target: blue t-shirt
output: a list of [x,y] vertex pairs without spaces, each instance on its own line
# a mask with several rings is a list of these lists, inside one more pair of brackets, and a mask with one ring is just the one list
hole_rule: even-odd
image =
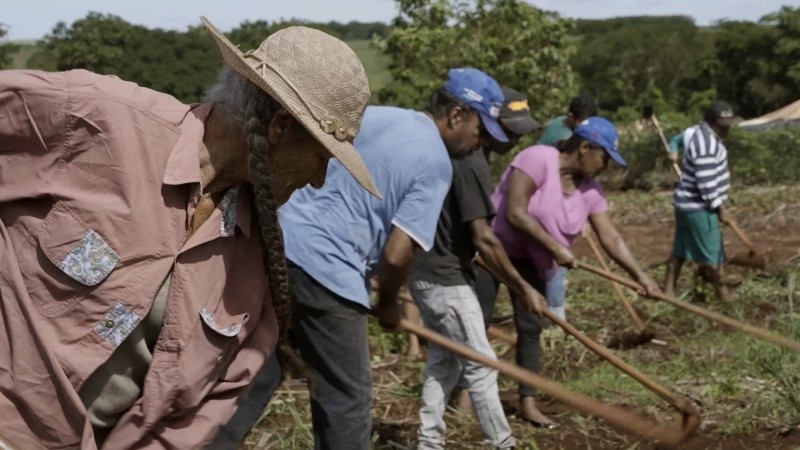
[[294,193],[290,199],[278,212],[284,236],[287,258],[324,286],[341,297],[369,307],[368,275],[377,268],[382,250],[393,225],[403,230],[427,252],[432,247],[439,215],[452,178],[452,168],[448,153],[437,128],[427,116],[417,111],[390,107],[368,107],[354,144],[384,198],[380,201],[363,189],[337,160],[330,161],[324,185],[320,190],[309,186]]

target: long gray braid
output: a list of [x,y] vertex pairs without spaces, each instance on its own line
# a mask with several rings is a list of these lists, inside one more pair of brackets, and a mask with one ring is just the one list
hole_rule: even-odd
[[266,103],[253,99],[248,102],[244,115],[245,119],[244,127],[250,154],[250,177],[254,188],[256,208],[264,253],[264,259],[274,306],[279,324],[282,342],[286,343],[287,332],[291,325],[291,305],[288,286],[288,278],[282,234],[278,220],[277,208],[271,186],[271,172],[267,157],[269,146],[267,138],[267,127],[265,118],[271,116],[270,111],[264,111]]
[[245,78],[226,66],[221,70],[217,83],[210,88],[205,97],[206,101],[226,109],[226,115],[237,127],[241,127],[247,143],[250,156],[250,179],[254,189],[256,210],[264,256],[265,269],[280,331],[279,343],[287,357],[299,367],[303,367],[294,351],[289,346],[288,334],[291,327],[292,308],[289,291],[283,239],[277,215],[277,206],[272,189],[272,172],[268,158],[270,146],[267,136],[267,125],[272,117],[280,110],[281,105],[263,90]]

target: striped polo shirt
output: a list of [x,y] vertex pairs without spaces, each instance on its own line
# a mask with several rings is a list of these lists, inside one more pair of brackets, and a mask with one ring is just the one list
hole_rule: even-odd
[[682,175],[673,197],[673,203],[676,209],[684,211],[714,210],[720,206],[727,200],[730,183],[730,175],[727,162],[727,149],[706,122],[699,125],[685,130],[683,143],[685,151],[682,161]]

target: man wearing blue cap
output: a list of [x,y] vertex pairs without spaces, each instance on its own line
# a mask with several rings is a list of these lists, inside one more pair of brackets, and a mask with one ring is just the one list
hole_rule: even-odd
[[[409,288],[427,326],[447,337],[495,359],[495,355],[486,335],[481,307],[474,291],[476,274],[472,262],[476,250],[494,271],[502,276],[523,304],[522,308],[532,313],[541,311],[545,307],[543,297],[523,280],[509,260],[501,244],[491,230],[490,222],[495,213],[491,201],[492,182],[488,161],[482,152],[476,152],[464,158],[453,158],[453,180],[440,215],[432,251],[417,253]],[[496,371],[452,353],[429,342],[422,395],[418,449],[439,449],[444,447],[446,426],[443,418],[447,399],[460,378],[463,382],[462,389],[468,391],[477,417],[486,440],[496,448],[512,448],[514,441],[499,398]],[[488,136],[483,146],[504,153],[511,149],[522,136],[540,127],[530,116],[527,101],[518,91],[503,89],[505,99],[500,115],[503,131],[509,142],[502,143]]]
[[312,375],[309,386],[316,449],[365,450],[369,448],[371,429],[371,378],[367,340],[367,314],[370,308],[368,281],[373,273],[378,273],[380,285],[375,311],[381,324],[389,328],[395,328],[402,314],[396,295],[410,273],[416,249],[431,250],[441,205],[450,186],[452,174],[451,158],[464,157],[478,149],[483,130],[501,142],[507,139],[497,121],[503,98],[497,83],[482,71],[467,68],[450,70],[444,87],[434,92],[424,112],[390,107],[368,107],[354,144],[384,198],[380,200],[365,194],[340,163],[333,161],[329,166],[324,186],[319,189],[307,188],[296,192],[280,211],[280,221],[284,234],[290,288],[294,310],[292,333],[298,348]]
[[[618,151],[618,133],[612,122],[599,117],[590,117],[579,124],[568,139],[559,143],[557,147],[537,145],[524,150],[518,154],[504,173],[492,197],[498,215],[493,222],[493,230],[503,245],[514,266],[526,281],[541,293],[546,293],[546,283],[556,275],[560,266],[571,268],[575,266],[576,260],[569,247],[587,223],[591,224],[603,247],[612,259],[632,275],[650,293],[659,291],[657,285],[638,265],[607,214],[608,205],[601,187],[594,179],[612,160],[624,167],[626,163]],[[540,371],[540,337],[542,329],[540,318],[521,307],[517,300],[514,304],[515,322],[518,337],[516,358],[519,365],[535,372]],[[537,426],[552,427],[555,423],[539,411],[534,400],[536,391],[529,386],[521,385],[519,390],[520,400],[520,416]]]

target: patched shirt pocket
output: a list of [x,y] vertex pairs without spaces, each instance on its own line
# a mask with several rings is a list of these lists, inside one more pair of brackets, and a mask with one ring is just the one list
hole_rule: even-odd
[[201,317],[204,323],[213,330],[225,337],[233,337],[239,334],[244,323],[248,318],[247,314],[243,314],[229,320],[224,324],[219,324],[213,313],[205,307],[201,307],[199,311]]
[[[80,240],[61,260],[58,265],[61,270],[75,280],[87,286],[95,286],[107,277],[116,266],[119,261],[119,257],[116,253],[96,231],[90,229],[85,232]],[[46,254],[48,248],[43,246]]]
[[27,279],[26,284],[38,310],[47,317],[55,317],[70,310],[95,287],[108,277],[120,262],[119,256],[102,234],[88,225],[68,206],[62,202],[57,202],[53,207],[44,220],[38,234],[38,246],[30,249],[37,253],[25,263],[31,265],[23,269]]
[[183,359],[182,376],[182,382],[175,401],[173,414],[178,414],[196,407],[215,384],[220,374],[247,334],[246,329],[250,314],[244,313],[232,315],[227,312],[221,304],[214,312],[204,306],[199,308],[199,313],[201,324],[183,351],[193,357]]
[[56,208],[46,220],[50,222],[40,236],[40,244],[45,255],[68,276],[86,286],[95,286],[105,279],[113,270],[119,262],[119,256],[103,238],[99,233],[85,225],[70,211],[66,210],[52,218],[56,212]]

